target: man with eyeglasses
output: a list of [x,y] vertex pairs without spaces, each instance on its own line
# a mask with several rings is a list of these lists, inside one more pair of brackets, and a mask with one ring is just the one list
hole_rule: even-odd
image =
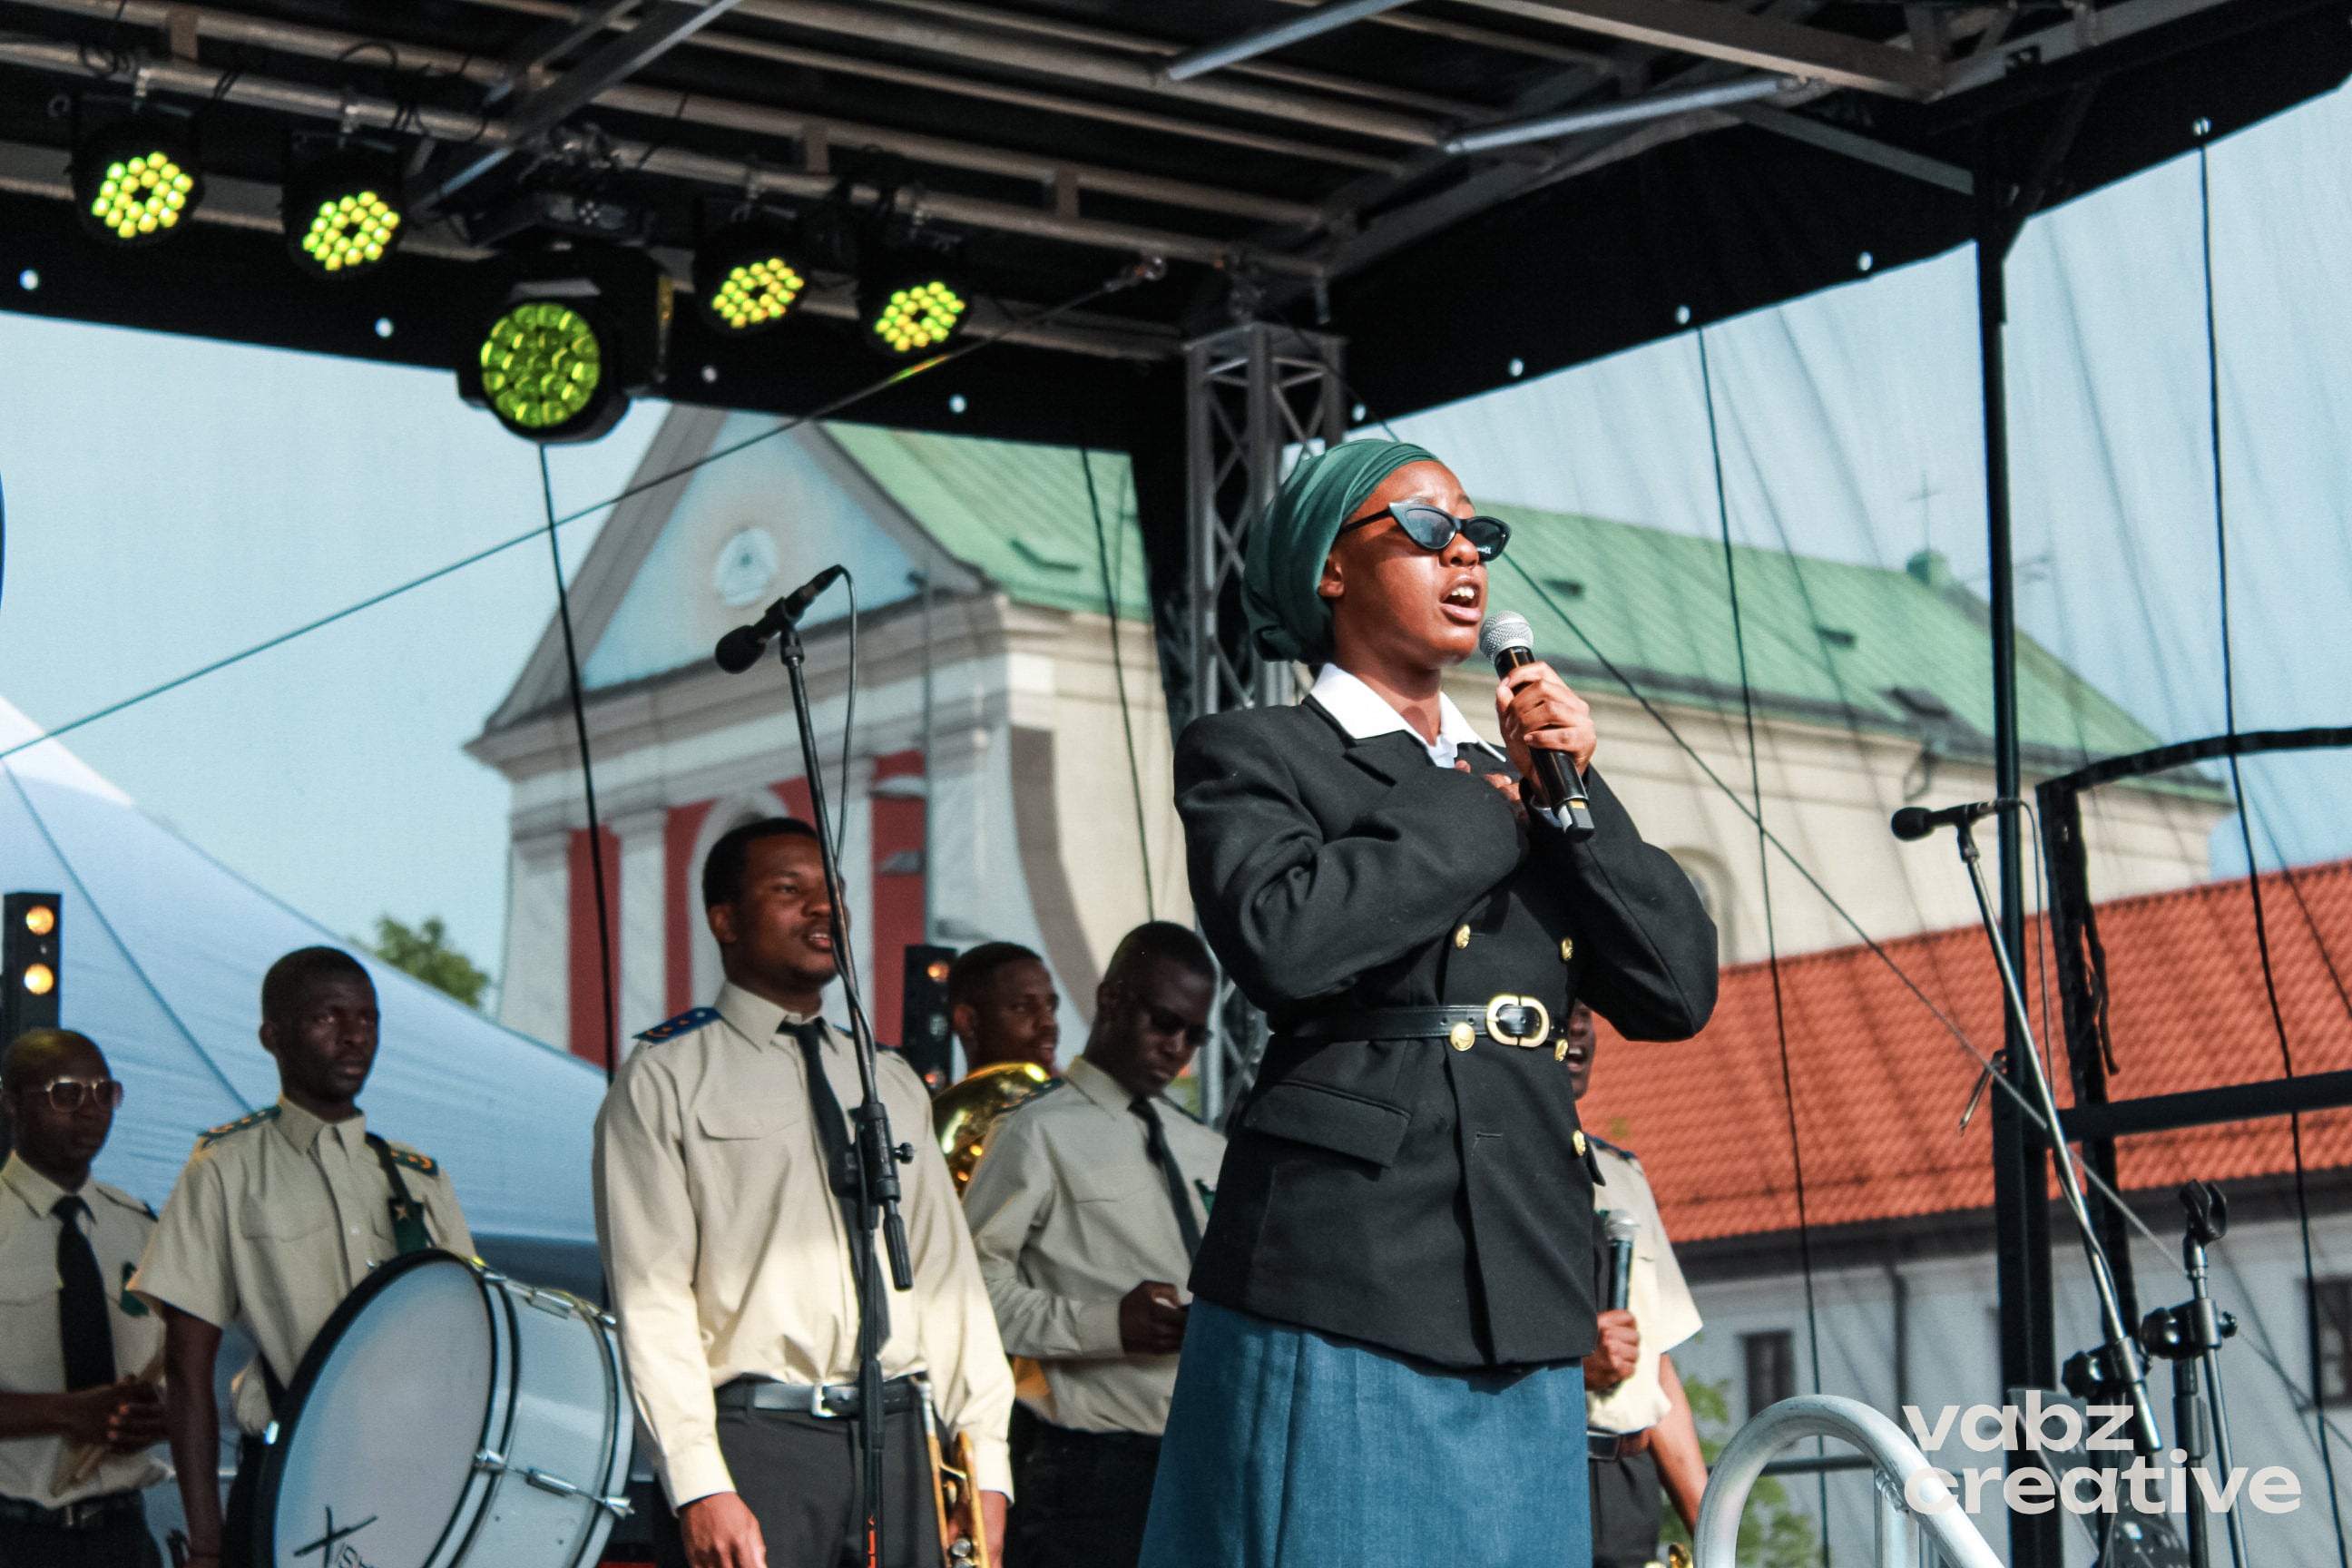
[[152,1211],[132,1195],[89,1176],[123,1094],[96,1044],[79,1033],[47,1027],[20,1035],[0,1058],[0,1105],[15,1149],[0,1171],[0,1565],[39,1564],[44,1568],[152,1568],[160,1560],[145,1521],[142,1491],[168,1474],[152,1450],[164,1437],[163,1405],[152,1379],[140,1378],[163,1343],[163,1325],[125,1287],[155,1222]]
[[1132,1568],[1139,1555],[1188,1311],[1183,1286],[1209,1213],[1225,1141],[1165,1097],[1202,1042],[1214,993],[1214,965],[1202,940],[1186,928],[1157,921],[1133,930],[1116,949],[1097,994],[1096,1016],[1086,1047],[1064,1078],[1019,1107],[997,1127],[963,1204],[1007,1352],[1039,1363],[1045,1387],[1023,1398],[1035,1423],[1026,1444],[1015,1444],[1017,1507],[1008,1558],[1015,1568]]
[[[373,982],[360,962],[338,949],[313,946],[280,957],[262,982],[260,1044],[275,1059],[282,1092],[275,1103],[203,1134],[149,1243],[131,1288],[161,1310],[166,1326],[167,1421],[187,1524],[189,1568],[242,1568],[253,1560],[253,1521],[264,1433],[312,1341],[337,1307],[383,1260],[432,1247],[471,1257],[474,1244],[446,1173],[430,1157],[370,1131],[356,1102],[378,1052],[379,1013]],[[234,1384],[234,1414],[244,1437],[225,1516],[216,1479],[219,1426],[214,1373],[225,1329],[239,1327],[259,1350]]]

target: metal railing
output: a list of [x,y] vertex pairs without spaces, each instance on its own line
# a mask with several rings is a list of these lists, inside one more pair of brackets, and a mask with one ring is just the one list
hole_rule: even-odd
[[1737,1568],[1739,1522],[1750,1490],[1773,1458],[1798,1442],[1813,1437],[1835,1438],[1859,1447],[1869,1459],[1875,1490],[1874,1568],[2000,1568],[2000,1562],[1921,1451],[1890,1418],[1860,1402],[1838,1396],[1804,1395],[1776,1404],[1744,1424],[1712,1467],[1695,1535],[1696,1568]]

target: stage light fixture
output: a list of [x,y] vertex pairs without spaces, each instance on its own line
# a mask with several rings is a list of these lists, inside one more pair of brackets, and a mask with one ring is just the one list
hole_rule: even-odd
[[374,269],[389,259],[397,247],[405,216],[396,178],[390,169],[361,157],[337,155],[300,170],[288,181],[282,199],[282,224],[293,258],[306,270],[325,278],[345,278]]
[[895,358],[944,346],[963,325],[971,306],[970,295],[950,268],[911,260],[890,265],[873,273],[860,290],[860,313],[868,343]]
[[753,221],[728,226],[709,237],[698,249],[692,276],[698,307],[707,322],[730,335],[758,332],[780,323],[806,289],[809,272],[806,261],[786,230],[774,224]]
[[77,213],[89,232],[123,247],[154,245],[184,229],[204,198],[202,169],[184,142],[146,117],[137,117],[114,123],[81,140],[72,163]]
[[491,410],[511,431],[539,442],[590,439],[610,428],[626,401],[614,384],[611,349],[591,315],[561,300],[540,299],[511,304],[488,326],[478,349],[480,388]]

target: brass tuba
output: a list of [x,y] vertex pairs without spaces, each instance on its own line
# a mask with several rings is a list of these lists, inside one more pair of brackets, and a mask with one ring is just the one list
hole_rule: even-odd
[[940,1092],[932,1101],[934,1130],[960,1195],[967,1185],[997,1121],[1053,1080],[1045,1069],[1032,1062],[1006,1062],[982,1067]]

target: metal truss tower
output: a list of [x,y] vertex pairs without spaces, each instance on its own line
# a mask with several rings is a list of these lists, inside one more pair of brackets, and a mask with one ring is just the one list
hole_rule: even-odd
[[[1198,715],[1295,700],[1296,668],[1261,659],[1247,638],[1239,590],[1251,530],[1272,499],[1297,449],[1337,442],[1347,428],[1340,339],[1274,323],[1245,321],[1186,344],[1187,551],[1181,668],[1189,679],[1181,710],[1171,710],[1176,730]],[[1200,1060],[1202,1113],[1215,1124],[1247,1087],[1264,1041],[1264,1019],[1230,980],[1221,978],[1207,1045]]]

